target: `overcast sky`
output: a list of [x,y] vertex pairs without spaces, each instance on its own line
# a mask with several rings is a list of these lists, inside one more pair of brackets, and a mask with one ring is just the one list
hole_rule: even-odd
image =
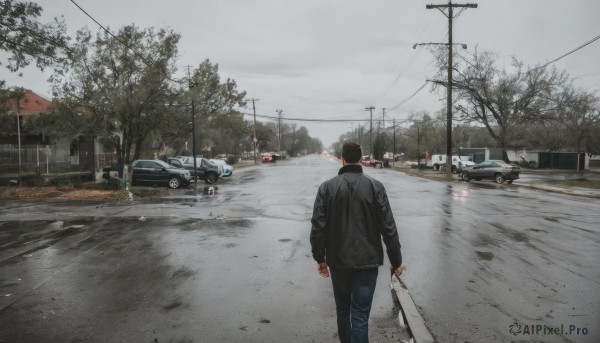
[[[401,0],[190,0],[75,0],[78,4],[101,23],[115,31],[124,25],[134,23],[141,27],[169,27],[181,34],[179,64],[181,76],[185,65],[197,65],[207,58],[219,64],[222,76],[235,79],[240,89],[247,91],[249,97],[258,98],[257,114],[276,115],[275,109],[283,109],[283,118],[367,119],[369,114],[364,108],[371,105],[377,107],[373,113],[380,116],[382,107],[391,108],[410,96],[428,79],[435,74],[430,50],[421,48],[413,49],[413,43],[430,42],[445,42],[447,38],[447,19],[437,10],[425,10],[425,4],[441,4],[445,1]],[[495,51],[506,64],[513,55],[531,65],[552,60],[600,34],[600,0],[486,0],[473,2],[480,6],[476,9],[468,9],[454,21],[454,41],[467,44],[470,51],[477,45],[480,49]],[[580,87],[597,92],[600,88],[600,40],[554,64],[568,72]],[[86,26],[94,32],[100,29],[68,0],[36,0],[44,9],[44,21],[56,16],[63,16],[71,35],[79,28]],[[426,87],[415,97],[389,113],[389,118],[406,119],[412,112],[445,110],[445,101]],[[0,78],[7,80],[8,86],[24,86],[44,95],[51,95],[46,77],[33,68],[27,68],[21,78],[2,69]],[[344,132],[357,127],[358,123],[303,123],[309,130],[311,136],[320,138],[326,146],[332,143]]]

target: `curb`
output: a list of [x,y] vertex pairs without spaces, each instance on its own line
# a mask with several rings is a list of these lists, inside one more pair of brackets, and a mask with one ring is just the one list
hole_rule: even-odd
[[425,322],[418,310],[410,294],[400,278],[392,274],[390,287],[391,287],[394,300],[400,305],[400,310],[398,316],[399,324],[401,328],[407,326],[411,337],[411,341],[417,343],[433,343],[434,339],[425,324]]
[[518,186],[526,187],[539,190],[550,192],[557,193],[574,196],[578,196],[597,199],[600,199],[600,191],[595,191],[584,189],[571,189],[560,187],[551,186],[543,184],[518,184]]

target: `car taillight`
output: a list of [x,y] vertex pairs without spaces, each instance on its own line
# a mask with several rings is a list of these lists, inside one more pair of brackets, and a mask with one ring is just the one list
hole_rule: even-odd
[[501,168],[500,170],[501,172],[505,172],[510,171],[506,168]]

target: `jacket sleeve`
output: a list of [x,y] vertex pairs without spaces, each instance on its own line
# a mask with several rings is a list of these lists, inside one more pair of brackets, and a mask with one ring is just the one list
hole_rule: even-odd
[[385,189],[382,184],[377,193],[377,200],[378,214],[380,225],[380,232],[386,247],[388,257],[393,268],[396,268],[402,264],[401,247],[399,240],[398,232]]
[[325,186],[323,183],[319,188],[315,201],[313,211],[312,220],[311,218],[312,227],[310,235],[310,241],[312,249],[313,258],[319,263],[325,262],[326,251],[327,233],[328,229],[327,224],[327,220],[325,208]]

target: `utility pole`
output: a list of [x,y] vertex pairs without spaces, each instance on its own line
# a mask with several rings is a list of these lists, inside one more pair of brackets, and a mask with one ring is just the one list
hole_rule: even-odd
[[393,153],[392,160],[393,158],[393,163],[392,163],[395,168],[395,164],[396,146],[396,128],[395,119],[393,119]]
[[373,128],[372,123],[372,116],[373,110],[376,108],[373,106],[369,106],[371,107],[367,107],[364,109],[370,111],[370,123],[369,142],[369,155],[372,155],[373,152],[372,139]]
[[187,67],[188,73],[188,89],[189,87],[191,98],[191,105],[192,127],[192,153],[193,157],[194,175],[194,195],[198,194],[197,193],[197,178],[198,176],[196,155],[195,132],[195,113],[194,100],[194,96],[191,92],[192,89],[195,85],[191,81],[190,72],[190,68],[193,67],[189,65],[185,67]]
[[420,147],[421,138],[420,127],[418,126],[416,127],[417,131],[417,141],[418,145],[417,152],[417,157],[418,161],[417,168],[419,170],[421,170],[421,165],[420,160],[421,162]]
[[[437,9],[448,18],[449,36],[448,48],[449,52],[448,57],[448,74],[447,97],[447,142],[446,173],[447,179],[451,179],[452,153],[452,67],[453,63],[452,61],[453,47],[452,24],[454,16],[453,9],[456,8],[477,8],[478,5],[469,3],[465,4],[453,4],[451,0],[449,0],[447,5],[426,5],[426,9]],[[443,9],[449,9],[447,14]]]
[[383,140],[383,153],[385,153],[386,152],[385,145],[387,139],[387,135],[385,131],[385,112],[386,108],[382,108],[382,112],[383,112],[382,116],[383,132],[384,135]]
[[278,114],[278,139],[279,151],[280,155],[282,154],[281,147],[281,119],[283,110],[279,109],[275,110]]
[[253,133],[253,146],[254,158],[255,166],[257,163],[257,146],[256,127],[256,118],[255,101],[258,101],[259,99],[250,98],[251,102],[252,100],[254,118]]

